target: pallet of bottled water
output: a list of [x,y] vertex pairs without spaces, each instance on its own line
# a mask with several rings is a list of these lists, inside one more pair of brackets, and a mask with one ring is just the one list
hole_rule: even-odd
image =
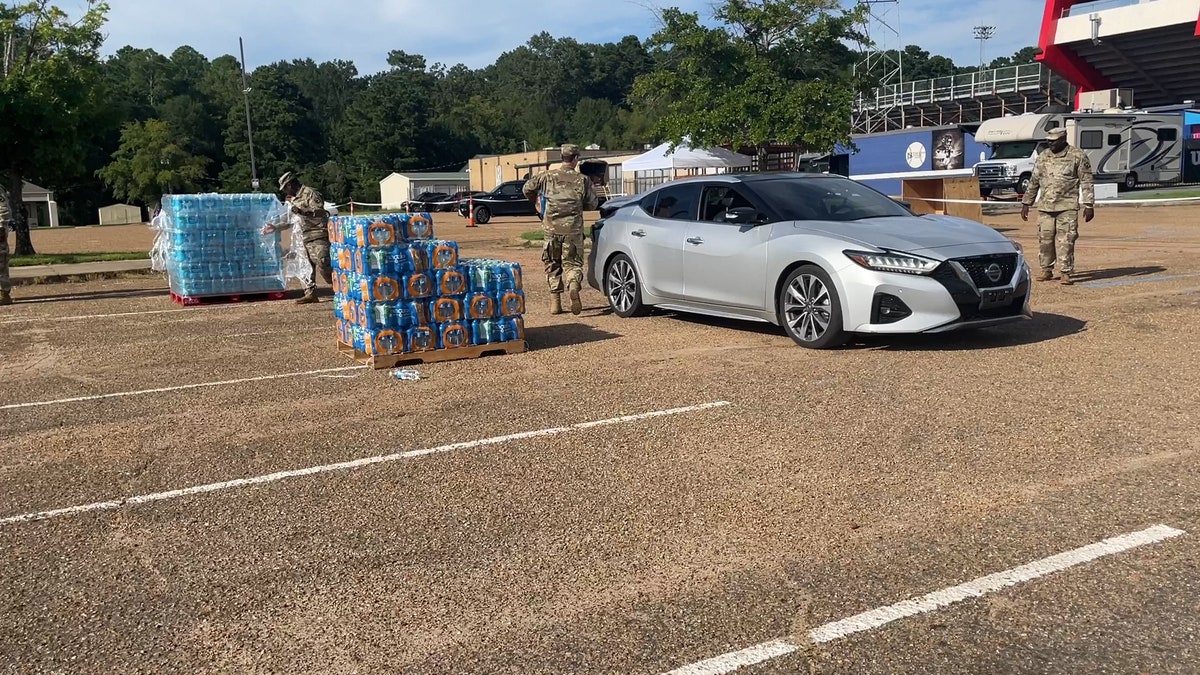
[[460,258],[457,242],[436,238],[429,213],[391,213],[379,215],[335,217],[331,223],[331,259],[334,277],[335,311],[340,351],[375,368],[387,368],[406,362],[429,362],[476,357],[491,353],[513,353],[525,351],[525,298],[520,265],[498,260]]
[[269,223],[281,224],[288,216],[285,207],[273,194],[195,194],[163,196],[161,212],[152,225],[159,232],[151,258],[157,261],[155,268],[167,273],[173,299],[182,304],[250,299],[283,299],[286,286],[285,256],[279,231],[264,235],[262,229]]

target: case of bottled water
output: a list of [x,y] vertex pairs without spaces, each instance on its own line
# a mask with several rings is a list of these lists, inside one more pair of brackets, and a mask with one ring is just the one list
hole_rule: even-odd
[[524,295],[521,268],[517,263],[488,259],[461,258],[457,242],[436,238],[429,213],[387,213],[367,216],[342,216],[331,219],[331,259],[334,269],[335,315],[340,342],[368,356],[415,353],[524,340]]
[[167,273],[171,290],[176,296],[195,297],[277,292],[285,289],[288,277],[298,275],[288,273],[280,232],[263,235],[262,230],[267,223],[279,224],[289,217],[284,205],[273,194],[212,194],[165,195],[162,200],[162,210],[151,225],[158,233],[150,255],[153,269]]

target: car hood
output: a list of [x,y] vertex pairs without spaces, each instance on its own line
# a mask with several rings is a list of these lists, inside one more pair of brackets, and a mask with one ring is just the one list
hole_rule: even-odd
[[919,217],[903,216],[844,222],[820,221],[803,221],[794,223],[797,230],[833,237],[867,248],[875,248],[920,254],[936,259],[945,259],[959,256],[1012,251],[1016,250],[1012,241],[992,228],[972,220],[944,215],[928,215]]

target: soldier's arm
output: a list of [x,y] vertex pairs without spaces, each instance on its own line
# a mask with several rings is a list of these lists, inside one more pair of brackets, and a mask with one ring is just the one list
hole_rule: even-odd
[[585,193],[583,203],[584,210],[589,211],[595,211],[599,206],[599,200],[594,187],[593,182],[590,177],[585,176]]
[[545,171],[530,178],[524,185],[522,191],[524,195],[528,200],[536,205],[538,201],[538,194],[543,189],[545,181]]
[[1044,154],[1037,158],[1025,193],[1022,199],[1022,204],[1031,206],[1034,202],[1040,188],[1040,175],[1043,164],[1042,158]]
[[1093,170],[1088,157],[1085,153],[1081,153],[1079,164],[1081,199],[1082,204],[1088,208],[1094,207],[1095,198],[1094,191],[1094,179]]

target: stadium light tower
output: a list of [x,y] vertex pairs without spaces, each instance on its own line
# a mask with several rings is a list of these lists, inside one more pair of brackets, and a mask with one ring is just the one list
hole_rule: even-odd
[[988,25],[980,25],[973,28],[975,39],[979,40],[980,44],[980,62],[979,69],[983,70],[985,66],[984,48],[986,41],[994,35],[996,27]]

